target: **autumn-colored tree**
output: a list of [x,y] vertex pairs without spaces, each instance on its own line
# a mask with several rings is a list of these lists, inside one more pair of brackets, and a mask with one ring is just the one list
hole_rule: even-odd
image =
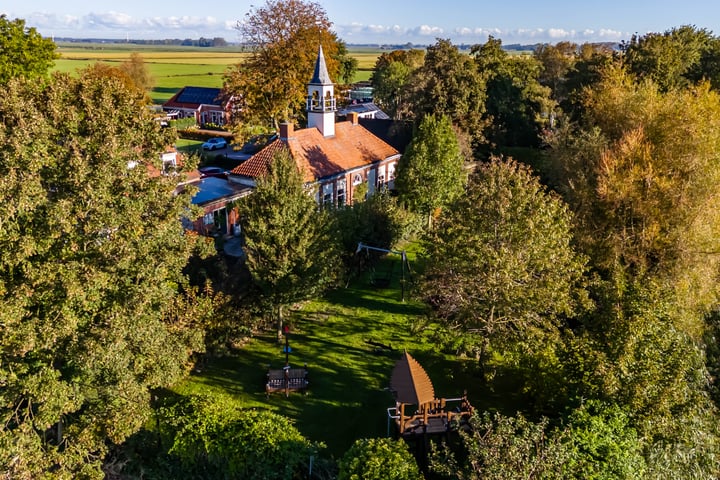
[[318,45],[322,46],[330,78],[336,80],[340,79],[340,63],[338,59],[341,43],[334,32],[330,30],[332,24],[322,6],[316,2],[301,0],[269,0],[262,6],[253,8],[237,26],[250,55],[225,73],[225,92],[235,98],[236,106],[233,119],[239,138],[246,138],[249,133],[257,133],[258,129],[277,130],[280,122],[286,120],[304,124],[307,84],[311,79],[318,52]]
[[147,67],[141,54],[137,52],[132,52],[128,60],[127,60],[120,65],[120,70],[127,74],[137,88],[143,92],[147,93],[154,85],[154,80]]
[[561,169],[561,189],[580,219],[579,241],[597,267],[608,271],[619,265],[634,273],[663,277],[669,289],[678,291],[678,301],[692,308],[707,309],[716,303],[720,244],[720,209],[718,205],[720,178],[720,97],[704,83],[691,90],[672,90],[664,93],[651,81],[637,82],[633,76],[618,68],[610,68],[594,89],[586,91],[584,102],[584,128],[564,135],[554,144],[553,155]]

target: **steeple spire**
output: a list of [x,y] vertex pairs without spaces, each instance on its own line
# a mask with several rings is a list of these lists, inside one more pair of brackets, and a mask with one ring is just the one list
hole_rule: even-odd
[[309,84],[314,85],[331,85],[332,82],[328,73],[326,64],[323,52],[322,45],[319,45],[319,48],[313,76]]

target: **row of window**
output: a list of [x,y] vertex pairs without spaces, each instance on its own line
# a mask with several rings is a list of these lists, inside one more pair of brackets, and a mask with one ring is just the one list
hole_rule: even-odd
[[[328,206],[335,203],[338,206],[343,206],[346,204],[345,181],[343,180],[338,182],[334,201],[332,189],[327,192],[325,186],[323,186],[322,203],[323,206]],[[388,182],[385,181],[385,177],[382,173],[378,175],[377,184],[377,190],[380,191],[387,189],[390,183],[395,179],[394,168],[389,168],[389,172],[390,174]],[[362,174],[354,174],[352,183],[354,187],[363,182]]]

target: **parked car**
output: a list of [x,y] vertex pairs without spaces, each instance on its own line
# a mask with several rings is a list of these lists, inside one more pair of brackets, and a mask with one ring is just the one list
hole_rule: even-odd
[[223,149],[227,147],[227,142],[225,139],[219,137],[211,138],[202,144],[202,150],[210,150]]
[[205,166],[198,169],[200,173],[201,178],[210,177],[227,178],[228,170],[217,166]]

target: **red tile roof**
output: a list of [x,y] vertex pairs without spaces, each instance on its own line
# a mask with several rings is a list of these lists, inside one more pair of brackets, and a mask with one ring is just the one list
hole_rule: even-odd
[[321,178],[334,175],[397,155],[398,151],[360,125],[348,121],[335,124],[335,136],[325,137],[315,128],[307,128],[292,132],[287,140],[277,139],[255,155],[232,170],[231,174],[254,178],[263,175],[267,172],[267,166],[277,151],[288,147],[298,166],[304,173],[304,180],[309,183]]

